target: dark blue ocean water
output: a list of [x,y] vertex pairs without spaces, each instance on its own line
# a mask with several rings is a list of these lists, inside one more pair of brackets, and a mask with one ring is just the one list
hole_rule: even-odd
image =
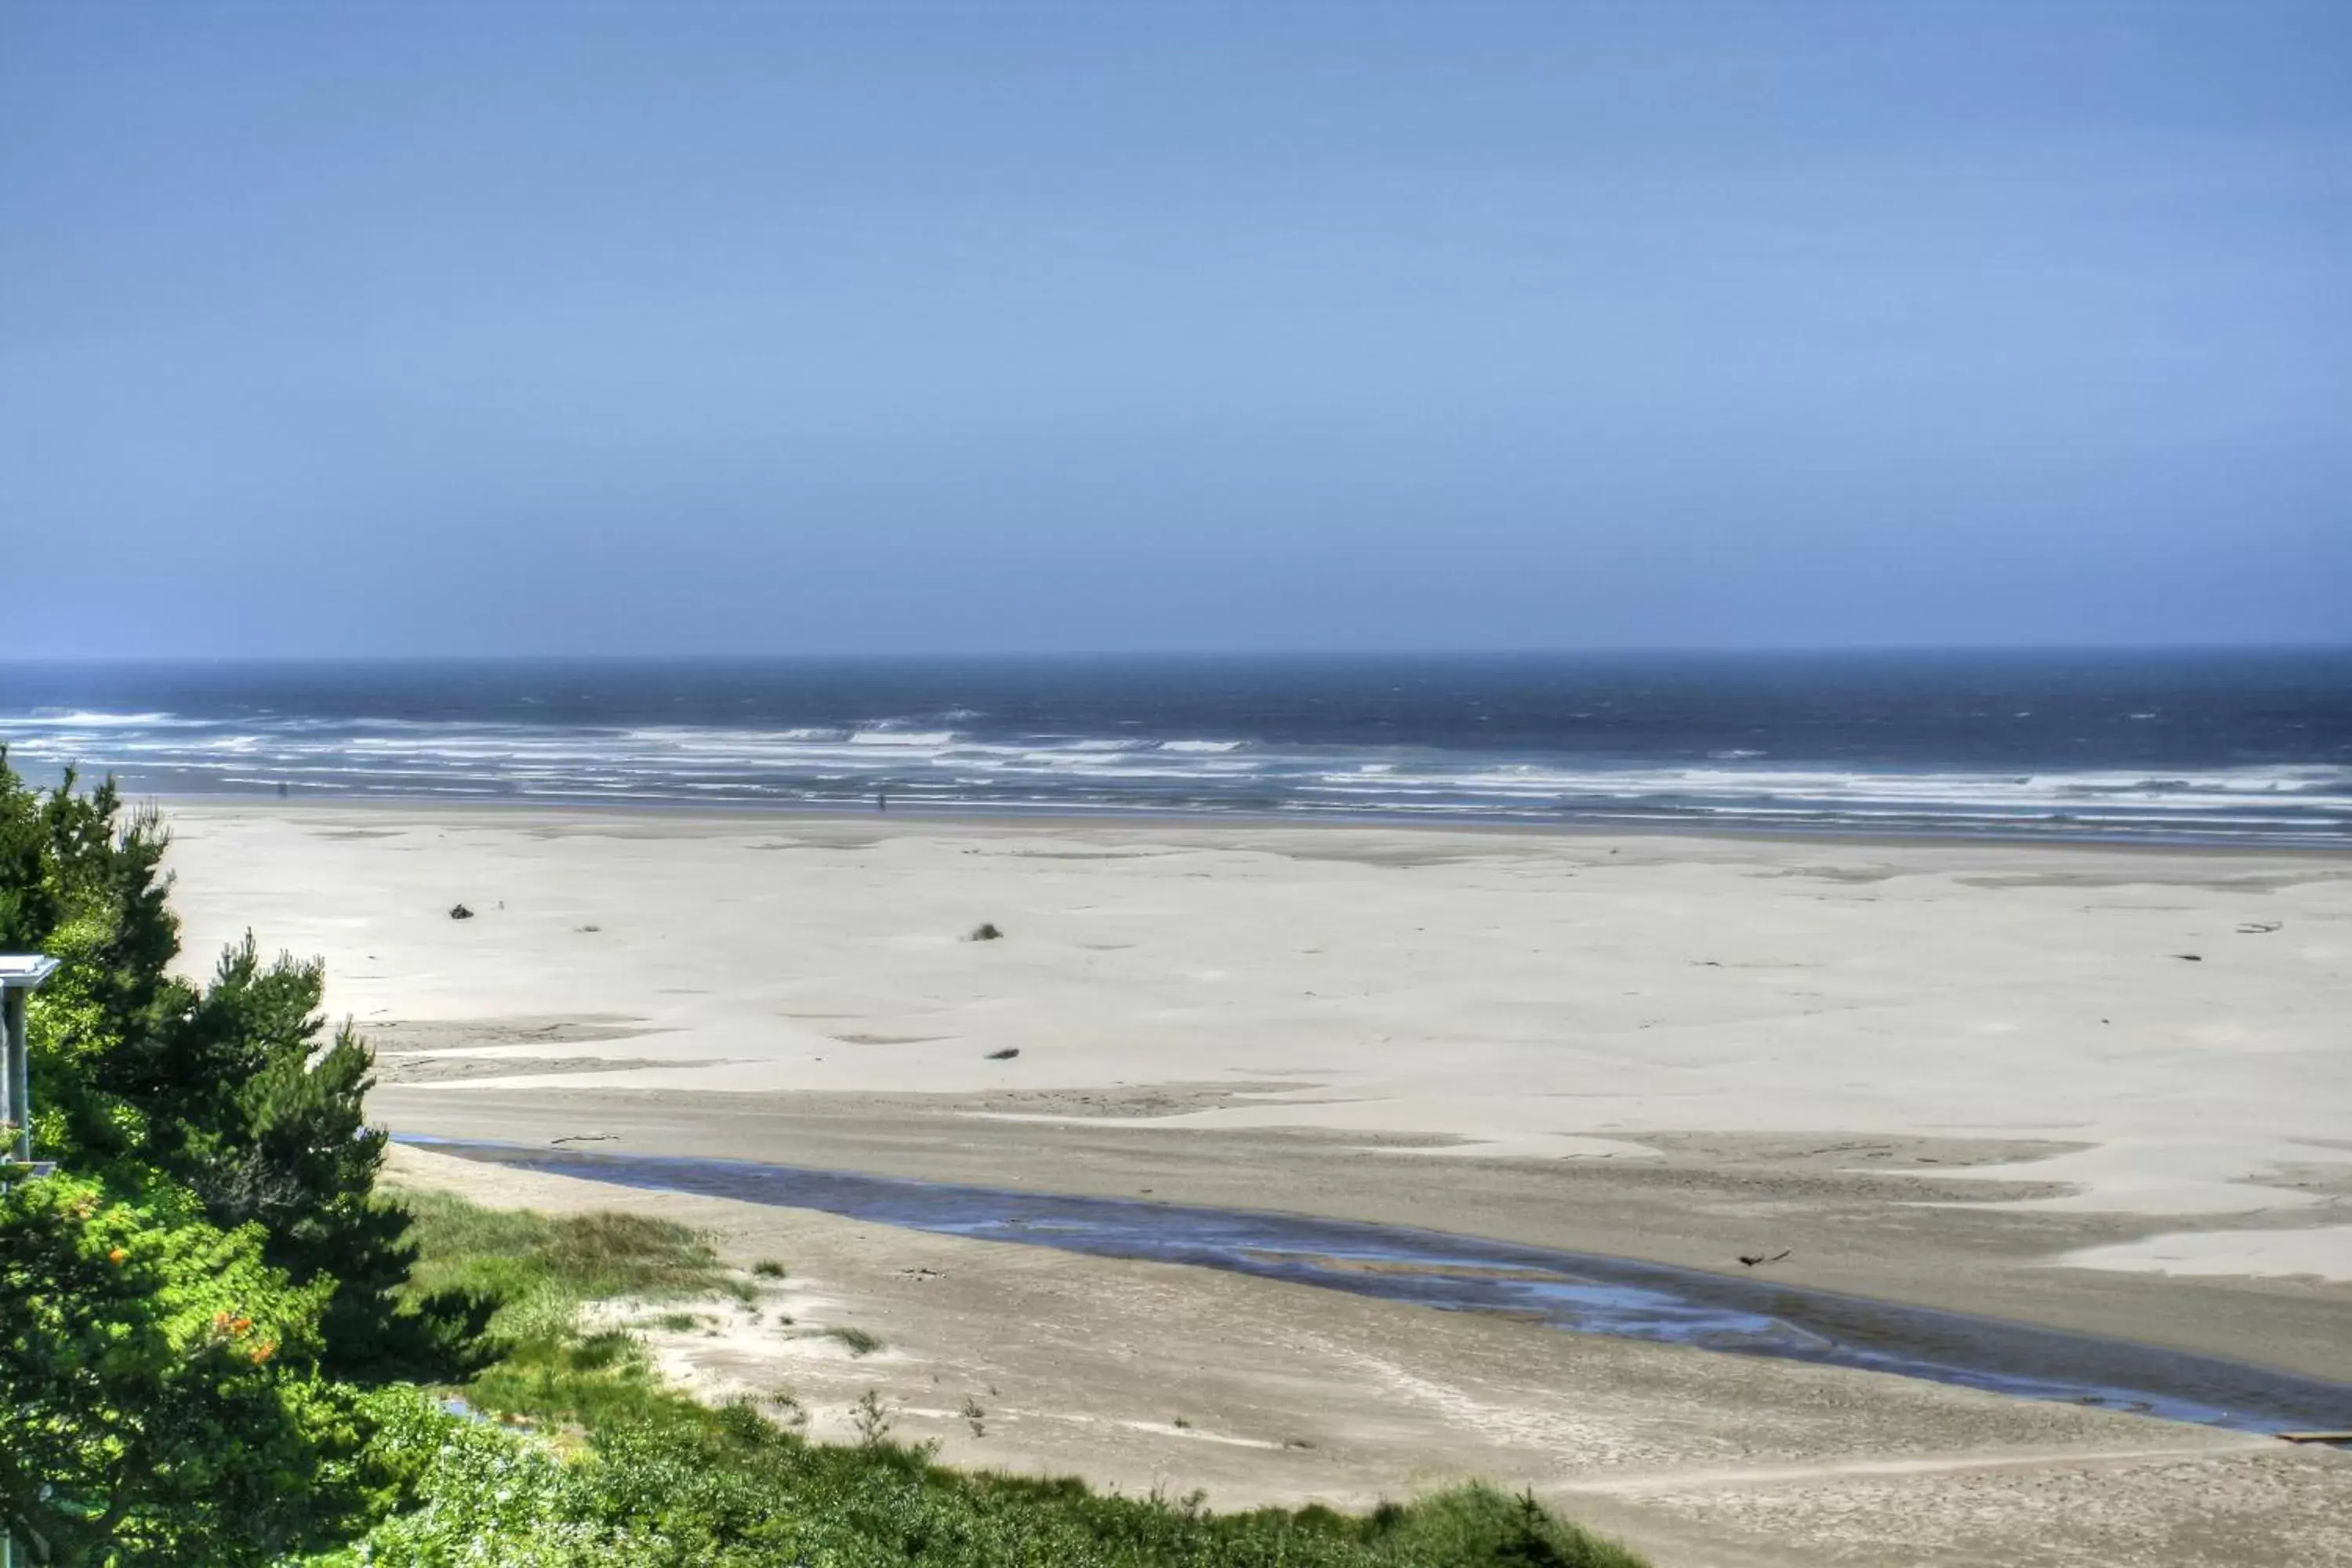
[[133,793],[712,805],[868,809],[886,793],[893,809],[1158,812],[1828,831],[1929,832],[2352,846],[2352,650],[2209,653],[1729,655],[793,661],[0,665],[0,735],[18,770],[40,777],[68,763],[118,774]]

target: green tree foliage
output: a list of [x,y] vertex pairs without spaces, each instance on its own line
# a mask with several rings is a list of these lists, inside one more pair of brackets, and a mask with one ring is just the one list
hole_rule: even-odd
[[405,1210],[373,1198],[386,1136],[363,1120],[363,1099],[371,1081],[372,1052],[347,1025],[321,1046],[323,966],[283,957],[264,966],[251,935],[224,955],[213,981],[173,1026],[174,1059],[185,1070],[215,1076],[218,1088],[198,1099],[199,1115],[170,1125],[176,1143],[159,1163],[198,1194],[214,1223],[230,1226],[256,1221],[265,1228],[268,1259],[300,1279],[333,1282],[325,1329],[329,1365],[342,1372],[397,1360],[415,1337],[393,1321],[393,1294],[405,1279],[413,1256]]
[[115,1565],[262,1563],[334,1527],[350,1506],[334,1456],[357,1447],[350,1394],[319,1378],[314,1363],[327,1284],[299,1287],[263,1261],[259,1226],[224,1232],[191,1212],[112,1200],[94,1183],[60,1175],[0,1192],[0,1517],[53,1563]]
[[134,1195],[163,1181],[193,1192],[215,1226],[260,1226],[266,1259],[300,1282],[332,1281],[324,1332],[327,1364],[342,1371],[398,1359],[419,1349],[417,1322],[394,1321],[394,1296],[412,1257],[402,1210],[372,1199],[385,1140],[362,1119],[373,1055],[350,1029],[324,1038],[322,965],[282,956],[265,963],[251,935],[223,955],[210,983],[199,989],[168,973],[180,943],[162,862],[169,839],[152,811],[126,812],[111,783],[79,792],[70,773],[55,791],[29,790],[0,757],[0,951],[45,951],[63,963],[32,1008],[37,1142],[45,1152]]
[[152,1037],[155,1021],[184,1002],[184,989],[164,973],[178,947],[178,925],[167,908],[168,880],[159,870],[167,841],[152,809],[125,814],[111,781],[80,793],[69,771],[58,789],[42,794],[24,787],[0,747],[0,951],[42,951],[62,939],[81,963],[80,993],[117,1038]]
[[353,1393],[326,1378],[352,1365],[427,1347],[432,1321],[393,1311],[409,1258],[406,1214],[372,1197],[384,1139],[362,1120],[371,1056],[351,1033],[323,1037],[321,968],[284,958],[265,963],[250,937],[225,954],[209,984],[197,987],[170,973],[180,942],[162,863],[168,841],[153,812],[126,811],[112,786],[27,788],[0,757],[0,950],[45,952],[62,962],[30,1009],[37,1152],[71,1173],[20,1183],[0,1196],[0,1514],[66,1564],[264,1562],[312,1535],[345,1509],[337,1455],[355,1452],[365,1433],[352,1416]]

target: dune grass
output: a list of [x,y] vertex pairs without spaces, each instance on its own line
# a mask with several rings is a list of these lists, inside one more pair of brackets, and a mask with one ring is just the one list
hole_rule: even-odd
[[834,1326],[822,1331],[824,1336],[835,1340],[846,1347],[854,1357],[862,1357],[877,1352],[885,1346],[881,1337],[866,1330],[853,1326]]
[[487,1208],[448,1193],[412,1193],[401,1197],[415,1221],[410,1236],[419,1248],[406,1291],[413,1300],[453,1290],[497,1300],[492,1333],[504,1343],[565,1340],[575,1331],[580,1307],[593,1300],[625,1297],[654,1303],[721,1296],[750,1301],[756,1289],[722,1263],[705,1239],[688,1227],[662,1219],[614,1212],[549,1215],[531,1211]]
[[[1198,1500],[1101,1495],[1080,1481],[957,1471],[933,1462],[933,1447],[891,1442],[882,1421],[873,1440],[850,1447],[814,1443],[747,1404],[710,1410],[661,1383],[627,1331],[582,1331],[583,1305],[604,1296],[659,1300],[757,1292],[690,1229],[621,1214],[562,1216],[481,1209],[456,1196],[421,1194],[407,1200],[419,1215],[417,1290],[470,1289],[494,1298],[501,1355],[459,1391],[479,1412],[530,1418],[529,1433],[450,1415],[416,1389],[398,1385],[381,1394],[366,1469],[388,1491],[392,1510],[362,1542],[319,1563],[405,1568],[460,1563],[537,1567],[616,1562],[701,1568],[781,1568],[794,1563],[991,1568],[1643,1568],[1640,1558],[1556,1518],[1533,1500],[1472,1486],[1353,1516],[1317,1507],[1214,1514]],[[870,1334],[828,1330],[854,1349]]]

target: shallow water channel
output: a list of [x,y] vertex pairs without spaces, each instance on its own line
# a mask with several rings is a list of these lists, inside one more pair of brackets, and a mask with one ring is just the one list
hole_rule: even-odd
[[1443,1309],[1495,1312],[1571,1331],[1874,1370],[2032,1398],[2073,1402],[2252,1432],[2352,1428],[2352,1387],[2137,1343],[1646,1262],[1360,1222],[956,1185],[731,1160],[646,1155],[411,1137],[403,1139],[453,1156],[609,1183],[826,1212],[877,1224],[1103,1256],[1195,1265]]

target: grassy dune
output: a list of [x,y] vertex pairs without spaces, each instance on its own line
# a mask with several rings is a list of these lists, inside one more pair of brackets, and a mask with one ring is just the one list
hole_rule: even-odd
[[1099,1495],[1079,1481],[960,1472],[934,1464],[929,1449],[892,1442],[879,1405],[860,1445],[819,1445],[749,1405],[708,1409],[662,1384],[625,1331],[583,1331],[587,1304],[616,1296],[649,1302],[757,1295],[761,1275],[730,1269],[695,1232],[666,1222],[608,1213],[560,1217],[481,1208],[446,1194],[415,1194],[419,1255],[412,1292],[471,1291],[487,1310],[494,1358],[457,1389],[467,1414],[455,1414],[419,1389],[377,1394],[380,1428],[362,1466],[397,1510],[363,1542],[320,1563],[570,1565],[614,1561],[682,1565],[881,1565],[1198,1568],[1641,1568],[1635,1556],[1555,1518],[1532,1500],[1474,1486],[1356,1516],[1317,1508],[1215,1514],[1194,1500]]

